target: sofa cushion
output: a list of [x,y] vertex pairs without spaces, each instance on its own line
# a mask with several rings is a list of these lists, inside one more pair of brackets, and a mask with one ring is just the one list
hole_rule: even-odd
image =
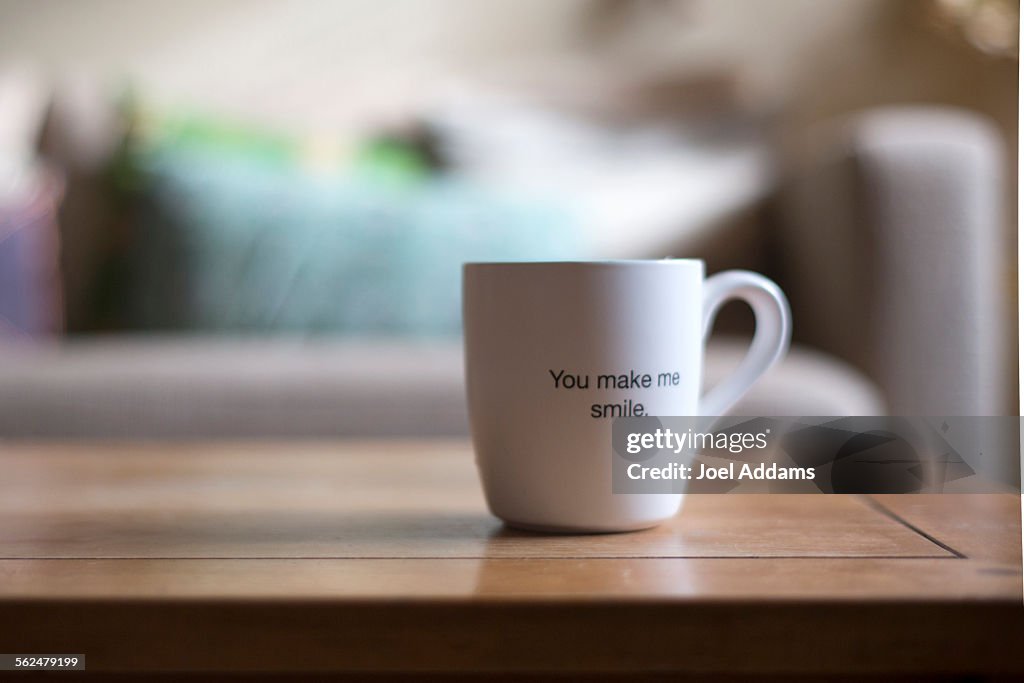
[[134,208],[126,274],[126,326],[146,331],[301,332],[422,336],[456,335],[459,327],[461,263],[468,261],[545,260],[579,257],[576,224],[567,207],[557,199],[532,197],[441,173],[430,165],[426,150],[398,135],[354,139],[349,157],[321,166],[308,160],[310,142],[289,132],[269,131],[250,124],[195,115],[163,116],[141,108],[120,165],[120,177]]
[[[150,438],[392,436],[462,435],[468,431],[463,390],[461,349],[457,343],[390,341],[125,337],[83,339],[52,346],[3,349],[5,371],[0,376],[0,437],[129,437]],[[798,348],[766,377],[737,408],[738,415],[850,415],[882,413],[883,405],[875,388],[854,370],[826,356]],[[716,382],[739,361],[743,346],[735,343],[715,343],[708,356],[707,382]]]

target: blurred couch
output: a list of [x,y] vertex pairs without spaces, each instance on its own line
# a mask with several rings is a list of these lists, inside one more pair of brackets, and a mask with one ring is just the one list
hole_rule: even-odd
[[[745,186],[729,214],[671,239],[636,240],[634,249],[623,245],[618,257],[706,257],[711,272],[728,267],[751,267],[776,277],[792,298],[797,346],[735,410],[739,415],[998,414],[1012,412],[1009,386],[1016,374],[1008,356],[1003,259],[1011,252],[1000,215],[1002,204],[1001,140],[983,120],[964,112],[921,108],[870,111],[819,130],[792,159],[779,163],[758,193]],[[467,427],[462,391],[460,350],[458,340],[239,338],[205,335],[91,334],[0,350],[0,437],[108,437],[399,436],[465,434]],[[80,161],[75,122],[51,122],[45,144],[49,159],[67,170],[69,201],[87,203],[100,163]],[[706,383],[714,383],[738,363],[745,341],[714,338],[709,347]],[[734,310],[722,326],[743,334],[743,314]],[[65,248],[85,238],[80,234],[64,236]],[[98,221],[88,217],[74,220],[95,230]]]

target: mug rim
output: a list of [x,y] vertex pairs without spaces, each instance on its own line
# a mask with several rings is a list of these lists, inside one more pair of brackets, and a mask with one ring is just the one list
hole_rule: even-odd
[[660,259],[595,259],[591,260],[577,259],[537,261],[491,261],[469,262],[462,263],[464,269],[506,267],[517,267],[564,266],[587,267],[599,266],[608,267],[682,266],[698,266],[703,267],[704,261],[698,258],[664,258]]

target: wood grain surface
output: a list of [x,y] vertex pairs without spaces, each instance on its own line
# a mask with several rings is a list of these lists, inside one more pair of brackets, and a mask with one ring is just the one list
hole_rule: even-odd
[[89,670],[248,671],[607,671],[773,673],[1024,673],[1019,495],[880,496],[770,495],[689,496],[679,517],[651,531],[614,535],[542,536],[507,530],[485,510],[467,442],[421,441],[242,443],[0,443],[0,652],[86,652]]

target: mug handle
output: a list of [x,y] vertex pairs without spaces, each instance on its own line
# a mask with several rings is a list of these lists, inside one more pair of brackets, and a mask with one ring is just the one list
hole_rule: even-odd
[[743,270],[732,270],[716,274],[704,280],[703,321],[703,339],[706,346],[716,316],[722,305],[730,300],[739,299],[748,303],[755,315],[756,328],[750,348],[745,357],[733,373],[707,392],[700,400],[699,413],[703,416],[721,416],[731,408],[749,391],[756,381],[784,356],[790,343],[792,325],[789,304],[782,290],[773,282],[760,274]]

